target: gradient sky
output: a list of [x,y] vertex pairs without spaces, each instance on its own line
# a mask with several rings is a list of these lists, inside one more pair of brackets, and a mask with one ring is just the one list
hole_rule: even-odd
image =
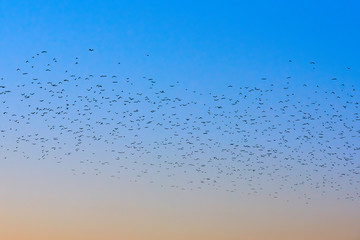
[[[140,79],[143,75],[155,77],[163,86],[179,81],[182,87],[202,92],[214,91],[229,95],[233,94],[226,84],[266,86],[260,79],[265,76],[270,82],[282,84],[288,75],[294,76],[294,88],[303,84],[320,84],[323,90],[339,89],[338,83],[329,80],[334,77],[359,89],[360,63],[360,2],[354,1],[141,1],[0,1],[0,76],[13,81],[10,85],[18,84],[15,69],[36,53],[46,49],[50,57],[59,57],[59,69],[69,68],[80,74],[85,73],[90,69],[98,73],[120,71],[122,75]],[[210,188],[196,191],[182,191],[162,186],[160,175],[157,184],[129,181],[132,177],[131,173],[125,173],[121,180],[110,178],[112,169],[103,169],[108,173],[100,176],[73,174],[70,169],[81,167],[78,163],[67,161],[59,165],[52,159],[41,161],[20,158],[17,154],[1,153],[0,164],[0,239],[11,240],[38,240],[59,239],[80,240],[115,239],[138,240],[142,239],[157,240],[179,239],[272,240],[317,240],[360,239],[360,206],[359,197],[353,201],[337,199],[342,193],[331,193],[325,196],[314,194],[311,204],[307,204],[296,195],[286,192],[278,200],[264,195],[249,196],[239,192],[231,193]],[[80,69],[72,69],[70,63],[76,55],[81,61]],[[350,186],[343,192],[359,194],[357,186]],[[299,96],[307,96],[307,91],[298,88]],[[316,62],[316,72],[309,65],[310,61]],[[54,77],[62,77],[60,70],[52,73]],[[22,108],[14,104],[14,111],[21,112]],[[10,135],[1,145],[12,141]],[[96,49],[89,58],[89,48]],[[117,69],[117,61],[121,61],[121,70]],[[28,126],[21,126],[25,133]],[[29,145],[22,148],[31,151]],[[143,90],[142,82],[137,87]],[[48,60],[38,60],[44,64]]]

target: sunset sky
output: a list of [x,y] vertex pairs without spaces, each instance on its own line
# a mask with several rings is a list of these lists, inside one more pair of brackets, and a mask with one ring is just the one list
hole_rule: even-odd
[[[33,64],[44,66],[55,57],[58,62],[50,73],[28,68],[29,75],[52,80],[65,78],[65,69],[78,75],[95,74],[116,74],[134,79],[134,85],[123,88],[126,93],[135,89],[151,96],[151,92],[141,80],[145,76],[156,79],[162,88],[177,84],[175,90],[169,88],[166,93],[171,97],[180,96],[189,101],[212,105],[208,92],[235,98],[237,93],[231,86],[270,89],[275,83],[274,94],[269,96],[266,104],[276,108],[288,76],[292,76],[290,89],[296,94],[291,103],[318,104],[319,108],[310,108],[310,115],[324,117],[317,109],[330,110],[324,105],[339,108],[337,114],[344,118],[340,123],[326,122],[335,128],[329,139],[337,136],[336,129],[352,129],[349,134],[341,135],[355,150],[359,147],[360,121],[353,119],[359,108],[344,107],[334,98],[327,98],[332,91],[344,98],[360,99],[360,44],[360,1],[162,1],[0,1],[0,79],[0,86],[16,90],[18,85],[24,84],[25,75],[20,75],[16,69],[27,69],[25,61],[43,51]],[[318,165],[289,163],[291,171],[284,169],[278,176],[252,178],[251,172],[246,172],[234,181],[229,175],[218,179],[219,184],[202,187],[188,182],[203,180],[203,174],[186,167],[182,170],[151,172],[147,175],[137,162],[151,164],[155,158],[141,158],[126,152],[125,168],[118,172],[117,163],[106,142],[97,142],[70,156],[63,153],[70,149],[49,151],[40,161],[41,149],[30,142],[16,142],[35,133],[53,139],[60,134],[60,130],[49,130],[44,126],[68,124],[60,119],[43,122],[35,120],[30,124],[14,123],[5,111],[19,116],[27,110],[27,105],[14,95],[0,95],[0,130],[5,129],[0,138],[0,240],[208,240],[360,240],[360,154],[335,143],[329,153],[315,152],[323,145],[304,145],[305,152],[296,157],[308,161],[310,149],[315,149],[312,158],[330,159],[336,146],[342,156],[356,160],[318,172]],[[144,145],[168,136],[164,131],[155,133],[145,132],[140,137]],[[82,94],[88,86],[81,82],[80,86],[70,85],[66,90],[70,97]],[[177,112],[181,116],[188,114],[208,114],[202,107],[194,106],[186,112]],[[217,133],[211,136],[226,146],[232,145],[234,140]],[[70,145],[77,143],[68,133],[58,138]],[[273,158],[268,166],[277,170],[284,162]],[[163,152],[164,156],[175,156],[177,152],[172,147]],[[107,133],[107,126],[93,130],[105,137]],[[198,160],[213,158],[212,152],[204,152]],[[217,171],[208,170],[205,177],[218,178]],[[229,153],[220,149],[215,153],[227,159]],[[264,139],[258,138],[248,144],[266,144]],[[123,141],[135,141],[127,131]],[[105,108],[93,115],[105,115],[110,108]],[[280,150],[289,155],[293,153],[289,146]],[[83,164],[83,159],[90,159],[98,165]],[[248,131],[257,131],[257,126],[245,126]],[[288,119],[280,118],[276,123],[285,125]],[[299,141],[288,142],[297,150]],[[225,161],[219,164],[225,169],[230,162]],[[255,193],[249,190],[254,186],[261,190]],[[36,92],[35,88],[28,88],[25,93]],[[144,102],[141,109],[152,110]],[[314,188],[323,181],[330,184]],[[35,104],[38,99],[34,97],[28,104]],[[61,99],[48,104],[63,104]],[[224,119],[224,125],[231,123],[232,119]],[[104,88],[110,89],[110,83],[104,82]],[[53,142],[43,142],[51,149]],[[117,145],[118,151],[125,151],[123,146]],[[258,99],[259,95],[249,95],[251,99]],[[312,178],[304,184],[305,175]],[[186,134],[179,131],[180,137],[186,138]],[[315,96],[311,95],[315,90],[320,92]],[[259,161],[253,166],[261,168]],[[324,127],[318,124],[313,129]],[[204,95],[193,95],[193,91]],[[68,116],[76,116],[75,111]]]

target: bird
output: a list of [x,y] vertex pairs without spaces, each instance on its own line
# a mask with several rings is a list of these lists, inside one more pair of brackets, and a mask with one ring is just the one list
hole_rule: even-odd
[[16,69],[12,68],[14,79],[1,77],[0,94],[0,114],[2,122],[0,126],[0,158],[5,159],[16,156],[25,160],[54,161],[57,165],[68,161],[71,166],[69,170],[74,175],[106,175],[110,178],[126,179],[135,183],[142,181],[179,190],[202,190],[206,188],[232,193],[241,191],[247,195],[263,194],[277,199],[286,192],[294,192],[308,204],[313,196],[304,189],[311,189],[321,194],[338,192],[344,198],[352,201],[360,198],[358,188],[360,184],[359,148],[360,134],[359,91],[355,85],[347,82],[339,76],[329,78],[321,82],[309,82],[290,73],[278,79],[267,76],[251,81],[234,81],[226,84],[219,78],[215,89],[209,90],[208,86],[194,87],[174,76],[175,81],[145,74],[132,77],[110,64],[120,64],[119,60],[110,63],[108,71],[87,67],[87,59],[98,61],[96,54],[88,53],[83,57],[68,62],[50,52],[39,57],[39,53],[31,54],[31,65],[22,59]]

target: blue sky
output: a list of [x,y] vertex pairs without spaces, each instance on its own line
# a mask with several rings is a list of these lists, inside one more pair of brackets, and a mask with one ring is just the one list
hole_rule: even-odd
[[[351,65],[354,69],[358,64],[360,33],[360,19],[359,15],[360,5],[357,1],[15,1],[2,1],[0,11],[0,50],[3,56],[2,61],[17,61],[38,51],[45,49],[57,55],[66,52],[72,52],[77,55],[91,47],[105,56],[103,62],[110,61],[119,56],[133,63],[134,71],[140,63],[143,68],[160,69],[165,78],[180,76],[183,80],[214,81],[215,86],[219,78],[237,80],[241,76],[257,77],[261,75],[270,75],[284,70],[288,59],[303,64],[313,61],[323,65],[324,72],[332,71],[336,75],[336,68]],[[144,54],[152,54],[151,63],[142,63]]]
[[[184,239],[183,234],[192,228],[204,234],[202,238],[192,234],[193,239],[227,239],[220,234],[229,233],[229,239],[245,239],[243,230],[250,229],[249,239],[262,239],[270,235],[275,239],[286,239],[283,229],[287,227],[288,235],[299,239],[350,239],[346,234],[358,235],[359,209],[358,139],[360,71],[360,1],[151,1],[4,1],[0,0],[0,78],[0,115],[0,182],[8,183],[0,192],[0,199],[6,199],[6,204],[0,205],[0,212],[6,212],[0,219],[0,239],[10,239],[6,229],[15,229],[12,234],[22,234],[29,239],[50,239],[37,235],[52,232],[60,239],[71,239],[63,234],[79,239],[76,234],[88,233],[94,240],[99,234],[108,233],[110,239],[145,239],[133,237],[139,234],[148,239]],[[133,224],[120,226],[113,215],[121,216],[126,223],[130,217],[135,219]],[[119,227],[136,230],[129,237],[119,236]],[[173,235],[160,238],[155,234],[173,230]],[[170,189],[172,184],[185,187],[188,191]],[[19,219],[27,219],[26,215],[36,217],[17,226]],[[147,219],[142,215],[147,205],[150,210]],[[305,211],[305,203],[313,196],[313,201]],[[242,230],[238,227],[253,218]],[[84,215],[80,215],[73,209],[82,209]],[[157,81],[151,88],[149,78]],[[8,89],[12,90],[11,94],[3,94]],[[61,226],[56,233],[53,226]],[[46,54],[35,55],[46,49]],[[89,74],[96,76],[88,81]],[[180,217],[183,221],[173,223]],[[85,230],[79,233],[78,226]],[[197,192],[199,185],[204,189]],[[312,238],[306,232],[313,232]]]

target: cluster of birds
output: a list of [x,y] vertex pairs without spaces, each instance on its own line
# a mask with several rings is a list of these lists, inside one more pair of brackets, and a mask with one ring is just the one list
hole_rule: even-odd
[[[68,69],[64,69],[64,63],[43,51],[36,54],[15,70],[11,78],[2,77],[0,81],[0,114],[1,118],[0,133],[0,157],[4,159],[19,157],[24,159],[53,160],[57,163],[70,163],[74,174],[108,175],[122,180],[145,181],[183,190],[193,190],[207,188],[247,194],[265,194],[275,198],[290,191],[308,202],[311,198],[311,192],[338,192],[338,198],[354,200],[360,198],[360,164],[359,160],[360,136],[359,95],[354,85],[348,85],[333,78],[328,81],[336,81],[336,87],[327,90],[318,85],[303,84],[299,87],[294,85],[289,75],[283,84],[270,83],[261,87],[225,85],[226,91],[218,93],[189,90],[180,83],[168,84],[145,76],[138,80],[118,74],[96,74],[94,69],[82,69],[79,57],[74,58]],[[89,49],[89,59],[93,56],[94,49]],[[310,62],[311,68],[316,63]]]

